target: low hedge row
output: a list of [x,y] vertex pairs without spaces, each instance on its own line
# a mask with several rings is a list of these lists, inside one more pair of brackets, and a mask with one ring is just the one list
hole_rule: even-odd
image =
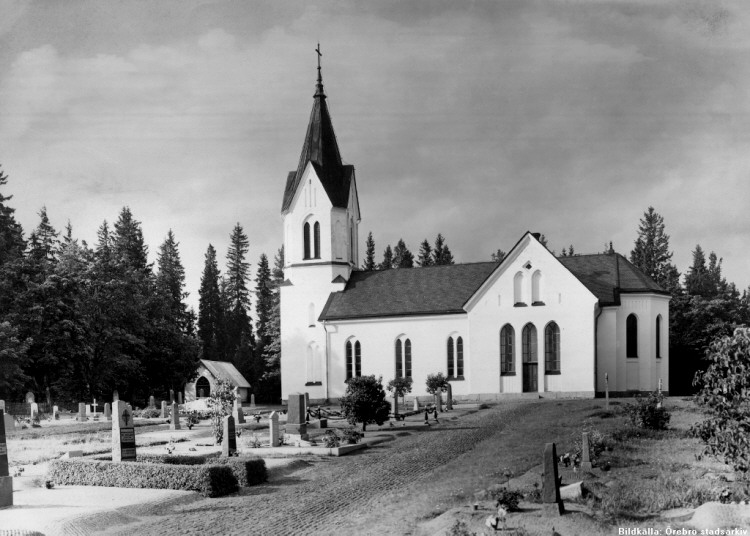
[[220,464],[186,465],[173,465],[161,463],[111,462],[88,460],[70,459],[68,460],[54,460],[50,462],[47,478],[58,484],[108,486],[117,487],[171,489],[197,491],[207,497],[217,497],[236,492],[238,488],[238,479],[234,474],[232,467]]
[[264,460],[259,458],[243,458],[235,457],[227,458],[221,457],[215,454],[189,456],[183,455],[140,454],[136,457],[139,462],[150,463],[161,463],[173,465],[199,465],[203,464],[224,465],[229,466],[241,487],[246,487],[262,483],[267,480],[267,472]]

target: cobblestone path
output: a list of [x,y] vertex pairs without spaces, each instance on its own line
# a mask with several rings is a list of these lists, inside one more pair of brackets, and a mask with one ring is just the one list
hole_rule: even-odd
[[415,431],[411,435],[340,458],[308,458],[309,466],[288,475],[276,478],[263,485],[245,489],[241,495],[214,499],[203,499],[184,504],[151,506],[132,513],[142,520],[138,523],[107,529],[106,534],[133,535],[169,535],[176,534],[235,535],[348,534],[345,528],[347,521],[386,494],[430,477],[435,470],[470,450],[478,443],[500,433],[507,423],[523,417],[534,405],[515,402],[504,404],[450,421],[446,420],[425,430]]

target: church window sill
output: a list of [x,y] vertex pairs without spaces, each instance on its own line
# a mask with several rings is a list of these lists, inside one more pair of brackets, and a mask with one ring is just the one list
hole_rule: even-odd
[[545,302],[541,301],[536,301],[532,303],[532,306],[542,306],[546,305]]
[[561,371],[557,370],[559,371],[545,371],[545,374],[548,375],[560,375],[561,373]]
[[461,376],[449,376],[447,379],[447,381],[463,381],[465,380],[464,376],[460,375]]
[[309,382],[305,383],[305,386],[322,386],[322,382],[318,381],[316,382]]
[[501,376],[515,376],[516,374],[516,372],[514,371],[511,371],[507,372],[503,372],[502,371]]
[[514,307],[527,307],[528,305],[524,302],[518,302],[514,304]]

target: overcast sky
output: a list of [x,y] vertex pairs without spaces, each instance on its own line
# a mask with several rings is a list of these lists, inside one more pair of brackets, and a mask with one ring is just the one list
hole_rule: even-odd
[[724,258],[724,275],[743,289],[750,284],[749,230],[750,166],[750,9],[745,2],[690,1],[428,2],[133,1],[0,1],[0,164],[11,180],[4,190],[27,234],[38,224],[38,209],[46,205],[51,222],[61,231],[70,219],[75,236],[94,245],[97,227],[128,205],[142,225],[152,258],[171,227],[180,245],[191,303],[195,305],[207,244],[218,250],[223,270],[230,231],[238,221],[248,233],[253,274],[262,251],[272,259],[282,241],[280,210],[286,174],[296,168],[313,100],[317,41],[321,42],[325,88],[343,159],[356,167],[361,209],[360,252],[368,231],[373,231],[379,261],[385,246],[403,238],[415,254],[422,240],[443,233],[458,262],[485,261],[498,247],[508,251],[526,230],[544,233],[556,252],[573,243],[577,253],[599,253],[611,239],[617,251],[629,256],[641,215],[651,204],[664,217],[678,270],[687,271],[696,243]]

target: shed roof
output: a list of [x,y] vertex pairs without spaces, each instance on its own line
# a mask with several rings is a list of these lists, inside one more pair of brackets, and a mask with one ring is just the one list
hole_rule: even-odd
[[228,381],[239,388],[249,388],[251,387],[249,383],[237,369],[233,363],[220,361],[214,361],[201,359],[200,361],[213,376],[218,379],[220,378]]

